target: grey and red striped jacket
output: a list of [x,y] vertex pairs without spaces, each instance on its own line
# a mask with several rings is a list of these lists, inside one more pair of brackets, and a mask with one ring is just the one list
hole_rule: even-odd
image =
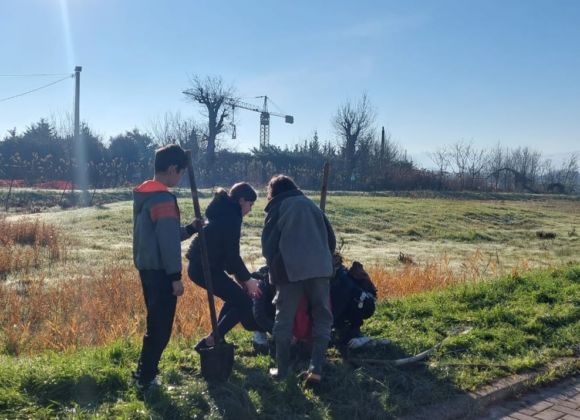
[[179,209],[175,195],[170,192],[164,184],[154,180],[147,180],[133,190],[133,250],[134,264],[138,270],[164,270],[169,280],[174,281],[181,279],[182,264],[181,249],[181,241],[190,238],[195,231],[193,225],[181,226]]

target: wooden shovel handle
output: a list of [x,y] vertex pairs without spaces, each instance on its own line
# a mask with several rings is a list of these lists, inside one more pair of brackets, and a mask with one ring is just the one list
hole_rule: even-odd
[[[220,340],[217,324],[217,321],[214,298],[213,287],[209,262],[207,245],[202,223],[197,226],[201,248],[202,266],[207,293],[212,327],[212,334],[217,344]],[[192,158],[191,151],[187,150],[186,152],[187,160],[187,169],[195,216],[197,220],[202,221],[202,218],[198,194],[192,162]]]

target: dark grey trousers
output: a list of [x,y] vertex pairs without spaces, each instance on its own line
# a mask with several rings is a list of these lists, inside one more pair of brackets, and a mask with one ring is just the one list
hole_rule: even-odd
[[309,370],[315,373],[321,374],[330,337],[333,319],[330,303],[330,295],[329,278],[315,278],[302,281],[285,283],[277,286],[277,291],[274,301],[276,308],[276,313],[273,334],[276,344],[276,360],[279,373],[284,376],[288,373],[290,358],[290,348],[294,319],[301,297],[305,294],[310,304],[313,322],[312,329],[313,346]]

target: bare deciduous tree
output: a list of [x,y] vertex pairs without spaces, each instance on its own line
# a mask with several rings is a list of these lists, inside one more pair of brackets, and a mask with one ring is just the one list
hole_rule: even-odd
[[354,169],[355,165],[357,147],[362,139],[373,137],[374,133],[374,122],[376,117],[376,113],[365,93],[362,97],[356,104],[349,100],[339,107],[332,121],[335,130],[343,143],[344,155],[351,173]]
[[152,121],[151,126],[151,136],[157,145],[178,144],[186,149],[190,149],[195,156],[205,149],[205,143],[207,138],[207,134],[193,118],[183,118],[180,112],[173,113],[167,112],[162,116]]
[[485,149],[478,149],[473,146],[469,148],[469,152],[467,156],[467,171],[470,177],[470,188],[478,188],[478,184],[477,182],[478,178],[481,178],[483,170],[486,164]]
[[54,112],[50,114],[49,120],[50,124],[54,128],[57,135],[62,138],[74,137],[74,118],[71,112]]
[[460,181],[461,189],[465,188],[465,177],[468,169],[469,157],[471,151],[472,143],[467,143],[463,140],[461,140],[452,145],[450,152],[451,161],[455,168],[455,172]]
[[216,139],[219,134],[225,131],[227,119],[229,118],[229,109],[225,104],[226,99],[233,98],[234,92],[233,87],[226,86],[220,76],[209,76],[202,78],[197,75],[193,75],[190,80],[191,88],[183,93],[192,101],[204,107],[204,114],[208,119],[206,156],[209,168],[213,167],[215,161],[216,143]]
[[518,188],[529,189],[531,184],[536,183],[542,157],[541,152],[532,150],[528,147],[519,147],[511,152],[509,161],[510,163],[509,168],[519,174],[516,182]]
[[569,192],[574,192],[578,186],[579,175],[578,153],[573,153],[568,160],[564,162],[562,166],[563,178],[563,183],[567,188]]
[[437,166],[439,174],[439,189],[443,189],[443,183],[445,175],[447,171],[451,164],[450,159],[450,154],[446,147],[441,147],[434,152],[429,154],[430,157],[433,163]]
[[560,169],[555,169],[552,164],[551,160],[546,160],[543,164],[541,177],[544,189],[549,192],[572,193],[577,189],[578,183],[578,155],[574,152],[566,160],[562,162]]
[[501,171],[506,165],[506,159],[507,153],[498,141],[496,146],[488,152],[488,155],[486,163],[486,171],[491,179],[492,181],[492,186],[493,190],[498,190],[501,177]]

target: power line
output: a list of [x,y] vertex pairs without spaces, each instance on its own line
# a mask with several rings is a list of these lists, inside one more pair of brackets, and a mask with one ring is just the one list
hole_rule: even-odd
[[29,91],[25,92],[12,96],[0,99],[0,102],[2,102],[22,96],[26,95],[27,94],[32,93],[37,91],[48,87],[63,81],[69,78],[71,78],[75,76],[73,75],[66,75],[68,76],[53,82],[34,89]]
[[67,75],[70,73],[37,73],[35,74],[0,74],[0,77],[53,77]]

